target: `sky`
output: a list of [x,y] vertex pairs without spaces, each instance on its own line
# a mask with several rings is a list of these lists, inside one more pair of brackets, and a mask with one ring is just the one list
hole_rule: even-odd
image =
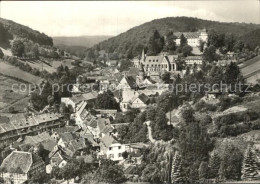
[[0,5],[0,17],[5,18],[30,27],[51,36],[72,36],[95,35],[109,35],[114,36],[126,31],[131,28],[152,20],[165,17],[184,16],[193,17],[224,22],[238,22],[255,23],[260,24],[260,1],[254,0],[235,0],[231,1],[223,0],[215,0],[211,1],[103,1],[73,1],[75,2],[67,1],[2,1]]

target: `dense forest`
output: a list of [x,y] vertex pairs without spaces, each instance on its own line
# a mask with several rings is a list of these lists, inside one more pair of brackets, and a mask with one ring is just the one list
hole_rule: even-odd
[[28,39],[34,42],[34,43],[38,43],[40,45],[53,46],[53,42],[51,37],[49,37],[43,33],[41,33],[28,27],[14,22],[10,20],[5,20],[7,19],[0,18],[0,46],[7,47],[9,46],[9,40],[13,39],[13,37],[23,38],[24,39]]
[[242,41],[249,46],[252,50],[256,48],[258,46],[260,46],[260,29],[255,29],[257,30],[254,30],[245,34],[246,35],[241,36],[240,39]]
[[[109,39],[98,44],[93,47],[93,50],[105,50],[110,53],[116,52],[127,55],[130,51],[135,56],[140,54],[140,49],[147,45],[151,36],[156,29],[161,35],[167,35],[168,31],[178,32],[197,31],[205,28],[209,31],[213,29],[220,34],[223,33],[228,34],[226,33],[231,33],[238,37],[241,37],[246,34],[250,32],[260,28],[260,25],[253,24],[239,23],[227,23],[205,20],[195,18],[183,17],[169,17],[167,18],[157,19],[143,24],[139,26],[133,28],[115,37]],[[259,35],[253,34],[253,37]],[[251,38],[256,40],[258,37],[256,38]]]

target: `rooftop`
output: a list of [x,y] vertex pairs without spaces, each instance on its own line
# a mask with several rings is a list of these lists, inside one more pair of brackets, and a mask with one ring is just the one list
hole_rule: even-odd
[[29,152],[18,151],[14,151],[6,157],[1,165],[1,168],[3,168],[7,171],[6,172],[12,173],[27,174],[30,169],[32,164],[37,161],[42,160],[40,157],[34,154]]

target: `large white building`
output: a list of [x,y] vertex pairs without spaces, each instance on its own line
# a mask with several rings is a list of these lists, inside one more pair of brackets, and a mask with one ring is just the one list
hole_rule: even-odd
[[179,46],[180,44],[180,40],[181,40],[180,38],[183,33],[184,36],[187,40],[187,44],[193,47],[196,47],[200,45],[200,41],[207,43],[208,39],[208,35],[205,29],[204,29],[202,30],[201,30],[197,32],[177,32],[173,34],[177,37],[176,40],[176,45]]

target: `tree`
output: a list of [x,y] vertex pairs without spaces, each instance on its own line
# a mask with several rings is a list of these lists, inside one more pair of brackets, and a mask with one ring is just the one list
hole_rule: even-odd
[[122,157],[125,159],[127,159],[129,154],[127,151],[125,151],[122,153]]
[[178,105],[178,99],[177,95],[173,94],[175,93],[170,92],[166,92],[168,91],[164,92],[158,97],[157,102],[157,107],[158,107],[164,111],[164,113],[169,111],[173,109],[174,108],[178,107],[179,103]]
[[176,37],[174,35],[172,31],[170,31],[166,36],[165,44],[163,50],[163,51],[172,52],[176,50],[176,45],[175,41]]
[[103,161],[102,159],[99,167],[96,173],[97,179],[97,180],[101,182],[114,183],[122,183],[126,181],[126,178],[125,178],[122,166],[117,165],[116,163],[111,160],[104,159]]
[[244,47],[244,43],[240,40],[239,40],[235,42],[233,50],[236,52],[241,52],[242,51]]
[[218,33],[214,30],[210,30],[208,33],[208,43],[207,41],[208,46],[212,45],[216,47],[218,47],[219,46],[219,42],[218,44],[219,40]]
[[258,169],[256,159],[256,157],[252,150],[252,146],[250,145],[249,145],[245,152],[243,161],[242,172],[242,179],[248,181],[256,180],[258,178],[256,177],[258,174]]
[[96,102],[95,104],[96,108],[101,109],[119,109],[119,105],[114,97],[112,92],[111,91],[107,91],[102,94],[99,94],[97,97]]
[[215,65],[214,65],[209,72],[208,76],[207,77],[207,82],[213,85],[214,84],[218,84],[222,81],[224,77],[223,76],[223,72],[220,67],[219,67]]
[[47,99],[48,103],[50,106],[54,104],[54,97],[51,95],[49,95]]
[[32,49],[32,52],[35,58],[38,58],[39,56],[39,48],[37,44],[35,44]]
[[168,120],[165,114],[165,111],[161,110],[163,109],[158,108],[156,112],[155,119],[154,121],[151,121],[152,135],[156,140],[161,140],[168,141],[172,139],[173,137],[173,129],[172,125],[168,125]]
[[35,172],[29,180],[28,179],[28,184],[37,184],[48,183],[50,179],[49,175],[44,172],[36,172],[36,174]]
[[160,53],[163,48],[164,44],[164,37],[161,36],[157,30],[156,29],[153,33],[153,34],[150,38],[148,44],[148,48],[147,55],[155,55],[159,53]]
[[91,61],[94,61],[95,59],[95,55],[93,50],[91,49],[90,49],[87,54],[87,58]]
[[210,174],[209,177],[212,178],[217,178],[218,176],[218,174],[220,166],[220,159],[217,153],[215,152],[214,151],[210,158],[209,165]]
[[3,58],[4,54],[1,48],[0,50],[0,58]]
[[208,166],[207,162],[203,161],[202,161],[199,167],[199,178],[202,179],[207,179],[208,177]]
[[10,113],[14,113],[15,111],[14,107],[9,107],[8,112]]
[[227,179],[240,180],[241,178],[241,172],[243,157],[243,155],[239,149],[233,145],[225,145],[223,149],[223,152],[221,160],[222,160],[220,167],[220,172],[219,172],[221,179]]
[[129,67],[130,67],[134,64],[128,59],[122,59],[124,60],[120,60],[119,63],[121,63],[120,67],[119,68],[120,72],[125,71],[129,69]]
[[178,183],[185,182],[185,180],[183,168],[182,163],[182,159],[178,151],[177,150],[173,159],[173,163],[172,167],[171,178],[173,183]]
[[226,66],[225,79],[228,84],[229,84],[233,83],[231,84],[238,82],[238,81],[240,74],[240,70],[237,64],[233,62],[230,63],[230,64]]
[[24,49],[25,49],[23,42],[20,40],[14,40],[12,44],[11,51],[14,56],[22,57],[24,53]]
[[64,114],[68,112],[68,109],[65,103],[62,102],[60,105],[59,112],[62,114]]
[[191,55],[192,50],[193,50],[191,46],[187,45],[185,45],[184,47],[183,45],[182,52],[184,57],[186,57],[190,55]]
[[186,44],[187,46],[187,38],[182,34],[181,33],[180,40],[180,46],[181,50]]
[[210,47],[205,48],[203,55],[203,59],[209,62],[213,62],[213,61],[217,60],[216,47],[212,45],[208,46]]
[[187,107],[186,109],[181,112],[183,118],[183,122],[181,125],[180,129],[180,133],[178,141],[180,149],[180,153],[182,156],[183,166],[186,171],[187,175],[187,177],[197,178],[199,177],[195,175],[198,173],[200,162],[204,161],[208,157],[208,153],[212,150],[213,146],[213,142],[209,136],[207,132],[207,128],[206,127],[201,125],[194,117],[194,111],[191,107]]
[[171,74],[168,72],[166,72],[162,74],[162,80],[167,84],[169,84],[171,81],[170,76],[171,78]]
[[233,51],[235,43],[235,36],[232,34],[227,34],[225,37],[224,43],[225,41],[225,47],[227,50],[228,51]]
[[200,40],[199,44],[199,48],[200,52],[203,52],[204,50],[205,42],[204,42]]

